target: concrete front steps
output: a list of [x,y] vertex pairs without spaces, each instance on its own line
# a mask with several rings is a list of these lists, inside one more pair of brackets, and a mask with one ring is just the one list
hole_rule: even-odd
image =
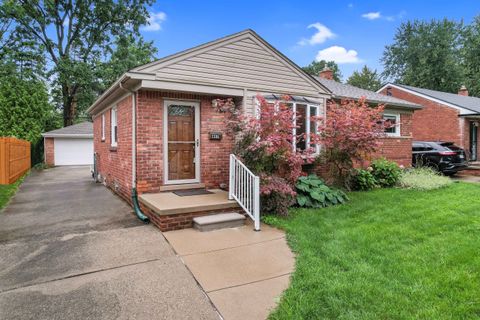
[[244,226],[246,218],[244,215],[234,212],[228,212],[230,213],[217,214],[205,216],[197,217],[193,219],[193,227],[200,231],[210,231],[225,228],[232,228]]
[[[168,191],[152,194],[141,194],[139,197],[140,206],[145,215],[149,217],[151,222],[157,226],[162,232],[193,227],[193,220],[198,217],[205,217],[228,213],[243,213],[242,209],[236,201],[228,199],[228,192],[217,189],[209,189],[210,194],[206,194],[187,196],[179,196],[173,192]],[[231,222],[228,220],[221,222],[228,226]],[[215,222],[208,223],[209,219],[207,219],[207,224],[222,224],[219,222]],[[219,218],[209,218],[215,220]]]

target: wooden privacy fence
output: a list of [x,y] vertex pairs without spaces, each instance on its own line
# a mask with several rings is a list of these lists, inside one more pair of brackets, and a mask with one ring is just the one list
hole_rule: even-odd
[[11,184],[18,180],[23,174],[29,170],[31,166],[30,147],[30,142],[10,137],[0,137],[0,184]]

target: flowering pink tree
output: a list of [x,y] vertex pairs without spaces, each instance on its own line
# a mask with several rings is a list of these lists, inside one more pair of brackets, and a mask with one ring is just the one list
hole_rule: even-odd
[[[302,151],[293,147],[294,139],[305,139],[304,136],[293,137],[295,125],[299,121],[306,121],[295,114],[290,106],[286,103],[269,104],[262,96],[257,96],[259,104],[259,113],[258,117],[239,115],[228,120],[229,133],[237,133],[237,143],[234,151],[250,169],[260,176],[261,180],[262,211],[273,212],[280,214],[288,214],[287,208],[293,203],[295,195],[295,184],[299,177],[303,175],[302,165],[312,163],[315,159],[313,147]],[[282,100],[289,101],[290,97],[286,96]],[[318,136],[312,138],[318,140]]]
[[346,100],[339,103],[332,102],[328,104],[326,119],[320,136],[320,140],[324,147],[323,156],[329,168],[330,174],[334,179],[337,184],[344,186],[348,188],[353,168],[355,162],[361,163],[369,155],[376,152],[378,148],[378,138],[385,135],[384,131],[388,124],[382,122],[383,106],[373,107],[369,106],[363,98],[358,101]]

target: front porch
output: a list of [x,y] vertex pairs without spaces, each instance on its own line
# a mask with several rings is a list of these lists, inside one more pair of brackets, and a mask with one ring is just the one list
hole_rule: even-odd
[[210,189],[208,194],[180,196],[174,192],[148,193],[139,196],[140,205],[143,211],[158,228],[162,231],[169,231],[193,227],[193,219],[198,217],[223,213],[244,213],[237,201],[228,199],[228,192],[218,189]]

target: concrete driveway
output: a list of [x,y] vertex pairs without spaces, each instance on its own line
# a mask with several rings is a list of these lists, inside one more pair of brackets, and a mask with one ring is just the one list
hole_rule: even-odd
[[175,254],[161,233],[151,225],[143,225],[132,213],[132,209],[102,185],[92,183],[88,167],[58,167],[31,174],[25,181],[16,196],[0,215],[0,319],[219,319],[218,314],[181,260]]

